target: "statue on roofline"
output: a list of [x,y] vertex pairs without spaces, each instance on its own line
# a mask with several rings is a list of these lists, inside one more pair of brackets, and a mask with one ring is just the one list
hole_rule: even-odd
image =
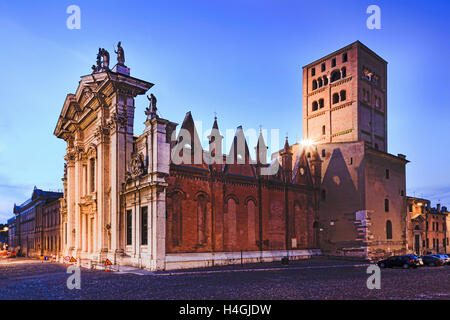
[[117,50],[114,50],[114,51],[117,55],[117,61],[119,65],[124,65],[125,61],[124,49],[122,48],[121,43],[119,40]]
[[147,106],[145,113],[147,116],[147,120],[150,120],[156,117],[158,117],[156,111],[157,113],[157,109],[156,105],[157,101],[156,97],[152,94],[149,97],[147,94],[147,98],[149,101],[150,103],[148,108]]

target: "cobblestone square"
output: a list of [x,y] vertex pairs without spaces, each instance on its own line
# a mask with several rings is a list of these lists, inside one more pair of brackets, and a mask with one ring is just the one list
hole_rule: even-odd
[[81,268],[81,289],[68,290],[66,282],[69,276],[66,265],[33,261],[10,263],[0,263],[0,299],[78,299],[84,300],[103,299],[107,300],[114,299],[241,299],[257,300],[262,299],[288,300],[293,299],[450,299],[450,266],[436,267],[424,267],[417,269],[381,269],[381,289],[369,290],[366,285],[369,276],[366,272],[368,264],[319,258],[315,259],[291,262],[287,267],[277,263],[243,265],[158,273],[144,272],[137,270],[133,272],[109,272]]

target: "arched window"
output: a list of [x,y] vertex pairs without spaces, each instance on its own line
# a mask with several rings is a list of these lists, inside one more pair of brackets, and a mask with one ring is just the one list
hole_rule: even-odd
[[322,126],[322,135],[325,135],[326,133],[326,126],[324,126],[326,125]]
[[341,70],[342,78],[345,78],[346,76],[346,67],[343,67]]
[[314,111],[318,110],[318,105],[317,101],[314,101],[312,104],[312,111]]
[[324,99],[319,99],[319,107],[322,108],[324,107]]
[[322,78],[318,78],[318,84],[319,88],[323,86],[323,83]]
[[197,198],[197,244],[202,245],[206,243],[206,218],[207,204],[207,200],[205,196],[200,194]]
[[257,221],[258,217],[257,215],[255,202],[253,200],[249,200],[247,203],[247,208],[248,230],[248,244],[250,248],[257,245],[257,240],[259,237],[259,230]]
[[180,192],[174,192],[173,194],[167,197],[167,215],[168,223],[167,225],[169,234],[172,242],[172,246],[180,246],[182,241],[182,204],[183,194]]
[[392,224],[390,220],[387,220],[386,225],[386,238],[388,239],[392,239]]
[[340,70],[335,70],[331,73],[331,77],[330,82],[332,83],[340,79],[341,79],[341,75]]
[[327,76],[323,76],[323,79],[324,85],[328,85],[328,80]]
[[317,81],[315,80],[313,80],[312,84],[312,88],[313,90],[317,89]]
[[340,101],[345,101],[346,99],[346,91],[344,90],[343,89],[340,93]]
[[226,251],[232,251],[234,246],[237,241],[237,231],[236,202],[231,196],[227,201],[227,209],[224,213],[224,237],[223,235],[224,249]]
[[339,95],[338,93],[334,93],[333,95],[332,102],[333,100],[333,104],[335,104],[339,102]]

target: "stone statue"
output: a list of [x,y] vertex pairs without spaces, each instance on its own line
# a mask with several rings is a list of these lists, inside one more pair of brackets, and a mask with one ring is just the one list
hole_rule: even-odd
[[99,48],[97,55],[96,65],[92,65],[91,69],[93,73],[101,72],[107,70],[109,70],[109,65],[110,57],[109,53],[106,49],[102,48]]
[[106,49],[102,48],[103,65],[103,69],[108,70],[109,68],[109,63],[110,57],[109,53]]
[[158,117],[156,113],[157,112],[157,108],[156,106],[157,100],[156,98],[152,93],[149,98],[149,96],[146,96],[150,103],[148,108],[146,108],[146,112],[145,113],[147,116],[147,120],[150,120],[154,118],[154,117]]
[[119,40],[117,50],[118,51],[114,50],[114,51],[117,55],[117,61],[119,65],[124,65],[125,61],[125,58],[124,51],[121,45],[121,43]]
[[99,48],[99,51],[98,51],[96,63],[97,63],[96,70],[97,71],[101,70],[101,66],[102,62],[101,64],[102,54],[102,50],[103,49]]

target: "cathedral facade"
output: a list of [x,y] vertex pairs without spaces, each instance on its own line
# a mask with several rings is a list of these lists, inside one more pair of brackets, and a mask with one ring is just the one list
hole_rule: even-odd
[[114,264],[129,265],[155,270],[163,270],[221,264],[278,260],[286,255],[295,260],[319,253],[319,207],[322,173],[322,161],[315,148],[285,145],[283,149],[267,161],[267,148],[261,133],[256,148],[256,158],[252,160],[242,127],[238,127],[230,151],[222,155],[222,138],[216,118],[212,126],[208,151],[202,148],[191,113],[187,113],[178,133],[176,123],[158,116],[155,96],[150,94],[144,133],[138,136],[134,135],[134,120],[136,96],[145,94],[154,84],[130,76],[130,69],[126,67],[123,49],[119,46],[117,64],[109,70],[109,55],[105,49],[100,49],[92,74],[82,76],[75,94],[67,94],[54,134],[67,142],[63,182],[64,194],[61,210],[62,255],[75,257],[82,263],[101,263],[108,259]]

